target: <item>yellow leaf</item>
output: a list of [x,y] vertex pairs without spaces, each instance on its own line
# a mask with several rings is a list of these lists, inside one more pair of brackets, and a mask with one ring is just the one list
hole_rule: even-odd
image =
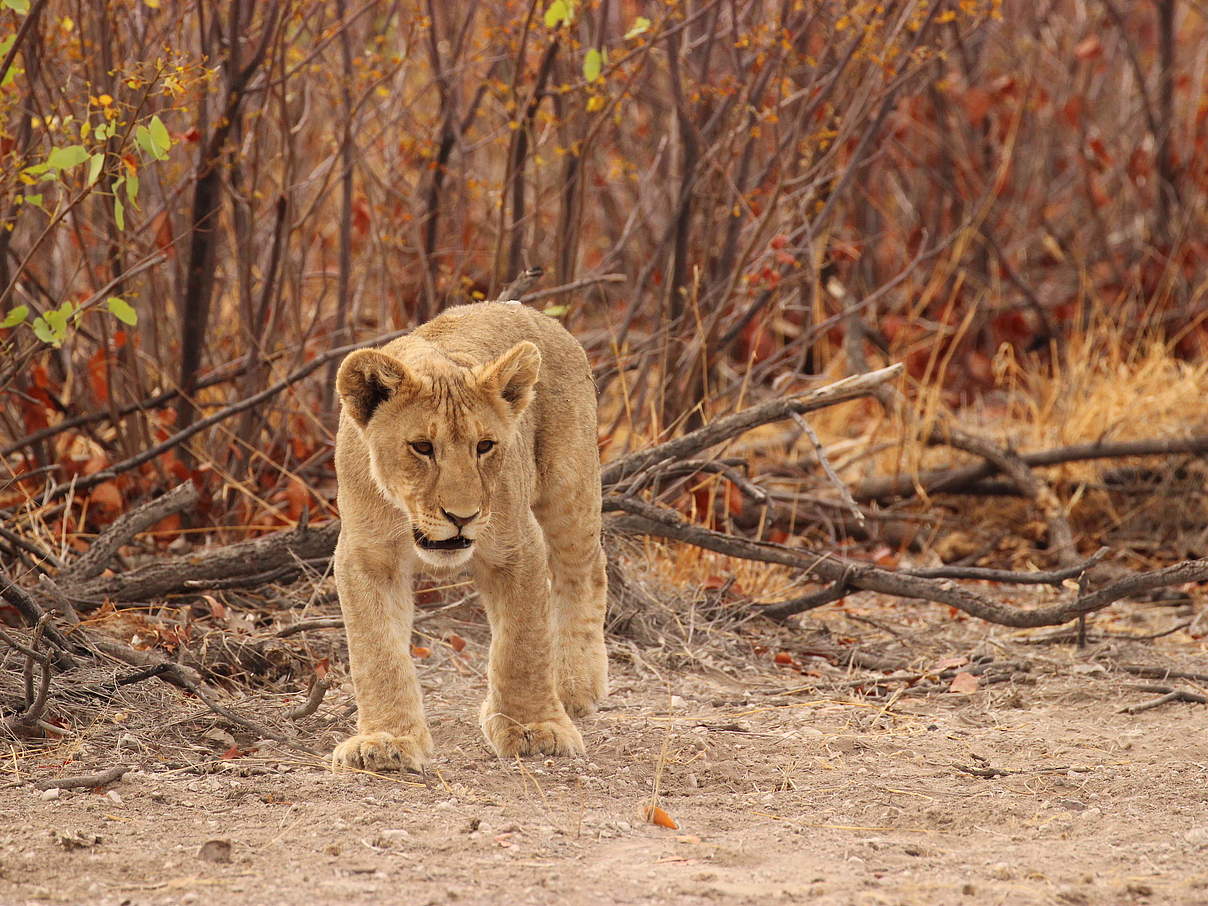
[[606,102],[604,97],[601,95],[593,95],[587,100],[586,109],[589,112],[594,112],[603,108]]

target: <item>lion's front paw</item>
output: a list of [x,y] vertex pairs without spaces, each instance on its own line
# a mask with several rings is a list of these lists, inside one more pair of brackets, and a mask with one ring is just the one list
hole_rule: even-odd
[[501,713],[491,712],[489,706],[484,708],[482,725],[484,734],[492,747],[500,757],[524,756],[541,754],[554,755],[581,755],[585,753],[584,743],[578,730],[566,716],[529,723],[520,723]]
[[426,729],[421,732],[402,736],[381,732],[354,735],[338,745],[332,755],[332,770],[409,771],[422,773],[425,769],[432,751],[431,739]]

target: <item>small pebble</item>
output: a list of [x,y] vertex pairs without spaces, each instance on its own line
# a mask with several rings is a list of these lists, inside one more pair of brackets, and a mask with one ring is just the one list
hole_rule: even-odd
[[58,788],[53,788],[40,792],[40,798],[44,801],[57,800],[60,796],[62,791]]

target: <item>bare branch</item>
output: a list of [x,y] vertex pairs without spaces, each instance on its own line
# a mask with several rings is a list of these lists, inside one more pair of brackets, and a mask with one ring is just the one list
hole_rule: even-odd
[[986,621],[1021,628],[1058,625],[1103,608],[1124,597],[1164,586],[1208,579],[1208,559],[1188,561],[1153,572],[1129,576],[1099,590],[1069,601],[1031,609],[1020,609],[993,600],[949,580],[926,579],[842,559],[833,555],[725,535],[687,522],[676,512],[638,500],[614,495],[605,499],[605,510],[623,510],[627,515],[610,519],[610,528],[614,531],[653,535],[682,541],[729,556],[796,567],[816,579],[837,582],[845,577],[853,588],[945,604]]
[[895,364],[875,371],[849,377],[790,399],[773,400],[721,418],[691,433],[644,450],[626,455],[606,465],[601,474],[604,487],[612,486],[661,460],[686,458],[760,425],[789,418],[794,414],[802,414],[872,394],[875,388],[898,377],[904,368],[901,364]]

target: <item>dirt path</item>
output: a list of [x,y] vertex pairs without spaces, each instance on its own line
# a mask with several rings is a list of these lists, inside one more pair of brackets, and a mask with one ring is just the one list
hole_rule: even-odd
[[[1136,681],[1049,646],[1043,668],[965,696],[941,691],[874,701],[852,690],[785,692],[795,680],[767,665],[738,675],[669,673],[617,663],[608,707],[585,726],[589,757],[571,761],[500,762],[486,753],[473,719],[482,679],[450,655],[422,667],[439,759],[427,785],[402,777],[334,776],[303,760],[266,752],[237,759],[172,771],[172,752],[148,745],[123,757],[144,767],[104,794],[75,790],[48,801],[25,785],[0,791],[0,903],[122,904],[437,903],[639,903],[984,904],[1208,903],[1208,706],[1176,704],[1129,716],[1120,707],[1152,696],[1129,687]],[[85,733],[72,772],[121,759]],[[657,786],[661,807],[680,824],[676,831],[645,823],[640,813]],[[347,723],[338,694],[320,712],[336,716],[314,736],[327,745]],[[230,862],[211,861],[198,854],[207,840],[230,841]],[[1183,669],[1208,669],[1199,645],[1180,649]],[[64,772],[26,760],[22,770],[45,775]],[[216,724],[195,709],[191,733]],[[959,767],[1016,772],[987,779]]]

